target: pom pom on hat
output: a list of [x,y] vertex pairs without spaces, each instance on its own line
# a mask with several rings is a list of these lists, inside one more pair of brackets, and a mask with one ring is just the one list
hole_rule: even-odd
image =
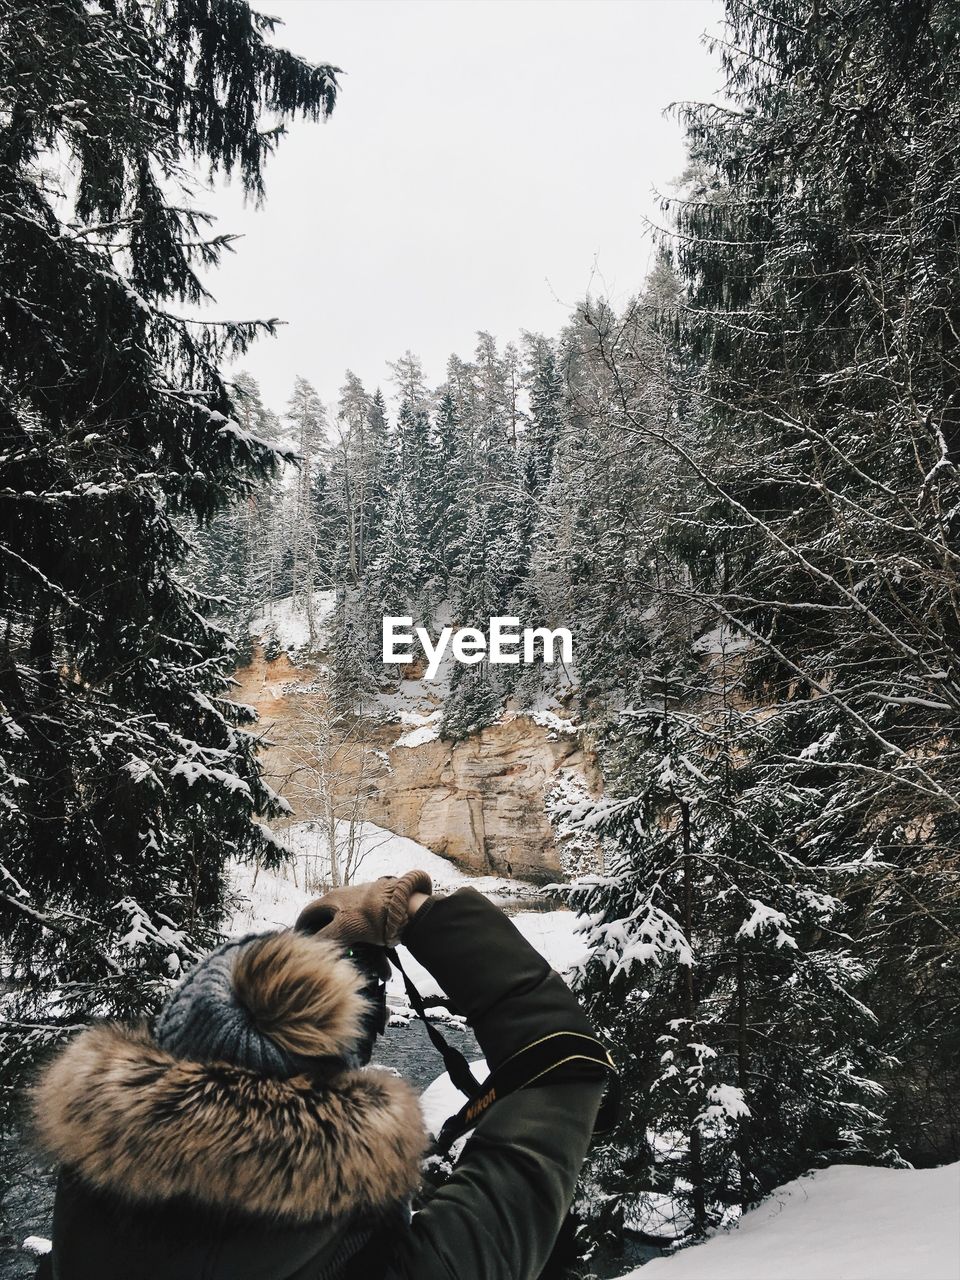
[[359,990],[363,979],[335,942],[291,931],[249,936],[226,942],[198,963],[175,989],[155,1022],[156,1042],[169,1053],[197,1061],[224,1061],[264,1075],[285,1078],[307,1070],[315,1059],[348,1057],[360,1034],[366,1003]]

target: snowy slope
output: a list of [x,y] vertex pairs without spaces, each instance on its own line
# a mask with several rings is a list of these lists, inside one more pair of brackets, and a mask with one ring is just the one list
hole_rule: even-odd
[[[290,863],[276,872],[258,870],[251,865],[235,865],[231,872],[232,886],[239,900],[227,931],[231,934],[282,927],[292,923],[302,906],[316,895],[310,886],[317,871],[330,866],[326,841],[320,824],[302,821],[275,832],[275,838],[293,854]],[[360,883],[368,882],[385,875],[400,875],[413,868],[420,868],[431,876],[436,892],[448,892],[469,884],[494,897],[535,897],[536,892],[523,882],[500,877],[467,875],[449,861],[413,840],[390,832],[370,821],[362,824],[359,840],[360,849],[353,881]]]
[[[299,823],[276,833],[295,855],[290,864],[278,871],[258,870],[249,865],[235,865],[230,874],[237,901],[226,931],[232,936],[291,926],[302,908],[315,894],[307,888],[308,874],[313,866],[324,861],[323,837],[317,824]],[[449,892],[470,885],[496,900],[513,902],[538,895],[524,882],[489,876],[470,876],[414,840],[391,833],[372,823],[364,823],[361,838],[361,855],[355,882],[366,882],[384,875],[399,875],[416,867],[429,872],[437,892]],[[512,916],[514,924],[560,973],[578,962],[587,953],[582,939],[576,933],[577,917],[567,910],[548,911],[516,910]],[[440,995],[439,987],[426,970],[401,948],[401,957],[407,972],[424,995]],[[390,986],[391,1002],[406,1004],[401,978],[395,974]]]
[[[251,621],[250,634],[262,642],[272,638],[282,648],[292,653],[302,650],[309,644],[309,627],[306,615],[301,606],[295,607],[292,597],[279,600],[270,600],[264,612]],[[326,645],[327,629],[335,608],[336,596],[335,591],[321,591],[314,594],[314,611],[317,636],[317,647],[321,649]]]
[[855,1166],[834,1166],[786,1184],[761,1205],[744,1216],[738,1226],[668,1258],[657,1259],[631,1273],[624,1280],[906,1280],[957,1280],[960,1275],[960,1163],[930,1170],[900,1170]]

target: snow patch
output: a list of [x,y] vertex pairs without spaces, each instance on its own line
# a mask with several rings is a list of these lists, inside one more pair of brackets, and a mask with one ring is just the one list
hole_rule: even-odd
[[394,747],[416,748],[438,739],[443,711],[438,708],[427,713],[419,711],[401,710],[399,714],[400,723],[405,726],[409,726],[408,732],[404,733],[394,742]]
[[52,1252],[52,1243],[49,1239],[38,1236],[28,1236],[23,1240],[21,1248],[26,1253],[35,1257],[42,1257]]
[[741,652],[750,648],[753,642],[751,637],[731,627],[726,623],[722,623],[698,638],[692,645],[694,651],[707,654],[728,654]]
[[667,1258],[654,1259],[622,1280],[769,1280],[776,1276],[802,1280],[956,1280],[960,1272],[960,1162],[936,1169],[910,1170],[836,1165],[786,1184],[742,1218],[737,1226]]
[[[542,699],[525,713],[533,723],[552,732],[567,735],[572,735],[578,732],[583,726],[556,714]],[[556,701],[551,699],[555,706]]]
[[[262,643],[273,641],[286,651],[292,653],[304,650],[309,645],[310,637],[308,620],[301,600],[295,604],[292,596],[269,602],[267,608],[250,623],[250,633]],[[329,624],[336,606],[336,592],[332,591],[315,592],[313,599],[316,640],[315,648],[324,649],[327,643]]]
[[439,728],[435,726],[423,726],[409,731],[398,738],[394,745],[395,747],[414,748],[425,745],[439,738]]
[[[466,1099],[453,1083],[445,1072],[436,1079],[424,1090],[419,1099],[421,1111],[427,1131],[435,1137],[446,1120],[461,1109]],[[473,1059],[469,1064],[474,1075],[480,1081],[484,1081],[489,1073],[485,1059]]]
[[[326,834],[320,822],[300,822],[278,829],[265,828],[273,843],[290,853],[290,861],[273,871],[248,864],[233,863],[229,873],[236,904],[227,927],[230,936],[290,926],[308,900],[317,895],[320,883],[329,873],[329,848]],[[467,875],[452,863],[412,839],[397,835],[371,822],[363,822],[354,834],[357,843],[355,883],[366,883],[385,875],[400,875],[416,867],[430,874],[436,892],[450,892],[469,885],[492,897],[525,897],[536,893],[528,884],[503,877]],[[337,845],[349,837],[349,823],[337,823]],[[568,911],[562,915],[575,919]]]

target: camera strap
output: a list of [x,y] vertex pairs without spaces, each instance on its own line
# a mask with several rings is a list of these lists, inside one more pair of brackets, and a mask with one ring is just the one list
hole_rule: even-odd
[[391,948],[386,950],[388,958],[402,976],[407,996],[414,1011],[421,1020],[433,1045],[441,1055],[450,1078],[457,1089],[471,1099],[479,1096],[482,1088],[481,1082],[476,1079],[464,1055],[447,1041],[428,1017],[420,993],[403,968],[395,949]]
[[446,1154],[454,1142],[474,1127],[485,1111],[498,1099],[541,1082],[575,1063],[592,1065],[599,1075],[606,1075],[607,1086],[594,1129],[594,1137],[612,1131],[619,1113],[620,1097],[619,1076],[608,1052],[594,1037],[579,1032],[559,1031],[532,1042],[501,1063],[480,1086],[478,1095],[469,1097],[462,1109],[445,1122],[436,1138],[435,1147],[439,1153]]
[[428,1017],[420,993],[402,967],[395,950],[387,950],[388,957],[401,974],[412,1007],[425,1026],[430,1039],[442,1057],[451,1081],[468,1098],[463,1107],[443,1124],[434,1144],[434,1152],[445,1155],[456,1140],[472,1129],[489,1106],[502,1097],[540,1082],[575,1063],[592,1065],[599,1075],[606,1076],[606,1088],[594,1128],[594,1136],[603,1136],[615,1127],[619,1114],[621,1095],[619,1075],[609,1053],[595,1037],[580,1032],[558,1031],[543,1037],[522,1048],[499,1065],[482,1083],[477,1080],[463,1054],[447,1042]]

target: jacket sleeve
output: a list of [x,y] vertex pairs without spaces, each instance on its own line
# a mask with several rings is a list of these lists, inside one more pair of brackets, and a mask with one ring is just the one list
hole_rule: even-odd
[[[589,1144],[603,1088],[596,1067],[572,1065],[562,1076],[499,1099],[480,1120],[450,1179],[415,1217],[400,1242],[389,1276],[402,1280],[535,1280],[546,1263],[572,1199],[576,1181]],[[539,1037],[558,1031],[593,1032],[581,1007],[563,981],[500,910],[473,889],[463,889],[447,898],[428,899],[405,932],[403,943],[433,975],[472,1026],[491,1069]]]

